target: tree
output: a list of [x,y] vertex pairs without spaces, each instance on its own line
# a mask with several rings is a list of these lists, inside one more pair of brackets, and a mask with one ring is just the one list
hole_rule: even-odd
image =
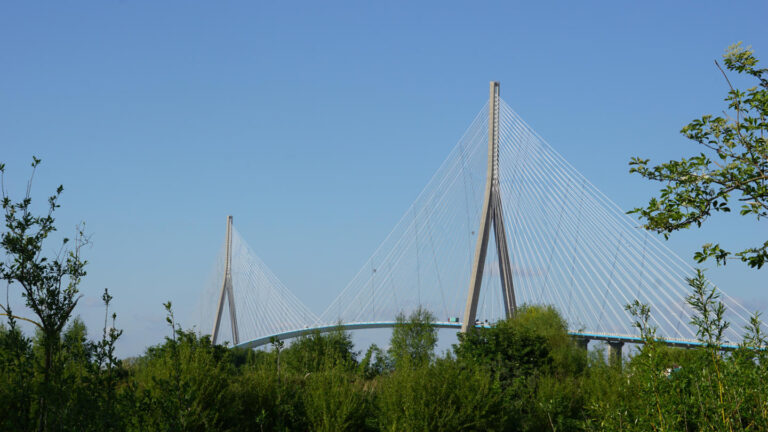
[[[354,345],[348,332],[344,331],[341,327],[338,327],[328,334],[322,334],[318,331],[299,338],[292,343],[290,347],[284,349],[282,354],[286,365],[301,373],[313,373],[337,367],[352,371],[357,365],[357,353],[353,350]],[[282,355],[278,350],[277,355]]]
[[370,407],[369,391],[365,390],[363,382],[355,379],[350,372],[340,367],[328,365],[324,370],[309,374],[303,394],[303,401],[310,430],[325,432],[362,431],[366,430],[366,419],[369,415]]
[[[758,61],[750,48],[742,48],[740,43],[728,48],[723,58],[726,68],[756,81],[756,85],[744,91],[734,88],[725,71],[715,62],[722,73],[730,89],[726,98],[729,112],[724,112],[724,116],[705,115],[682,128],[681,133],[704,147],[704,151],[692,157],[675,160],[649,167],[649,159],[633,158],[630,162],[630,172],[665,184],[658,197],[651,198],[647,206],[633,209],[630,213],[638,213],[638,218],[645,221],[645,227],[668,237],[670,233],[696,225],[700,226],[715,212],[731,212],[731,204],[738,204],[740,215],[753,217],[758,220],[768,217],[768,69],[757,68]],[[700,263],[713,256],[718,264],[725,264],[728,259],[739,259],[754,268],[761,268],[768,260],[768,241],[736,252],[726,250],[719,244],[706,243],[693,257]]]
[[[56,358],[61,349],[61,334],[79,299],[78,286],[85,273],[86,261],[81,259],[80,250],[88,241],[80,227],[73,241],[65,237],[56,256],[50,257],[43,255],[43,248],[49,235],[56,231],[54,213],[59,206],[58,200],[63,190],[62,186],[58,187],[53,195],[48,198],[47,212],[39,216],[32,213],[31,189],[35,171],[41,160],[33,157],[32,170],[24,198],[15,203],[7,194],[2,176],[5,164],[0,164],[0,187],[2,191],[2,205],[5,215],[5,230],[0,236],[0,245],[6,254],[6,262],[0,264],[0,277],[10,283],[20,285],[26,304],[38,318],[36,324],[40,329],[44,355],[41,363],[42,379],[37,391],[38,407],[38,431],[47,430],[49,414],[54,417],[58,408],[49,402],[57,402],[51,397],[57,394],[55,387],[58,366]],[[3,309],[8,316],[14,316],[7,304]]]
[[167,312],[166,320],[171,330],[171,335],[166,337],[164,343],[147,349],[146,354],[139,360],[134,377],[136,385],[134,406],[128,410],[128,423],[133,423],[131,430],[192,431],[229,430],[222,425],[231,417],[232,398],[228,390],[233,367],[230,361],[230,350],[224,346],[212,344],[209,336],[199,336],[193,331],[185,331],[178,325],[170,301],[163,304]]
[[358,371],[363,378],[368,379],[372,379],[377,376],[381,375],[392,370],[391,362],[385,352],[375,344],[371,344],[367,350],[366,353],[358,366]]
[[[551,339],[563,321],[557,313],[553,316],[546,312],[550,309],[536,306],[523,306],[517,310],[515,316],[498,322],[489,328],[474,328],[467,332],[459,335],[459,344],[454,346],[454,351],[458,359],[468,364],[477,364],[490,368],[505,387],[511,386],[515,380],[526,377],[541,371],[548,371],[553,363]],[[560,330],[564,336],[568,337],[564,327]],[[542,315],[545,319],[539,319],[536,315]]]
[[397,316],[390,343],[389,353],[398,369],[404,366],[420,366],[429,363],[434,356],[434,351],[437,341],[437,330],[431,325],[434,321],[434,315],[426,309],[419,307],[406,318],[402,312]]
[[376,398],[379,431],[470,431],[517,430],[503,427],[509,410],[504,405],[503,393],[490,371],[480,367],[466,367],[450,357],[438,358],[434,362],[416,367],[400,368],[379,380]]
[[31,340],[23,335],[10,317],[10,328],[0,324],[0,430],[33,430],[35,424],[31,409],[33,396],[34,371],[33,364],[34,355]]

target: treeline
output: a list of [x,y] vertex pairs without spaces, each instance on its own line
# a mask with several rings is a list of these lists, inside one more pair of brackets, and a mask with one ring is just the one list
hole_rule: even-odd
[[12,318],[0,331],[0,431],[40,430],[41,400],[47,413],[46,431],[208,431],[225,430],[410,431],[487,430],[535,431],[602,430],[608,431],[689,430],[768,430],[768,372],[766,352],[755,348],[766,343],[757,325],[749,330],[741,348],[728,353],[717,350],[718,334],[728,325],[718,317],[719,303],[714,292],[700,285],[689,298],[699,315],[693,317],[706,348],[673,350],[655,341],[647,307],[638,303],[628,306],[646,343],[624,361],[606,360],[599,350],[585,351],[572,340],[559,313],[549,306],[523,306],[513,318],[461,336],[450,352],[435,355],[437,336],[430,313],[420,309],[407,317],[400,315],[387,351],[373,345],[363,352],[356,352],[348,334],[342,331],[304,336],[289,344],[275,340],[268,350],[245,350],[210,344],[210,338],[179,328],[168,303],[169,337],[137,358],[121,361],[114,357],[114,345],[120,333],[106,322],[100,340],[90,341],[84,324],[77,318],[64,329],[48,383],[44,383],[45,363],[41,332],[31,339],[23,335]]

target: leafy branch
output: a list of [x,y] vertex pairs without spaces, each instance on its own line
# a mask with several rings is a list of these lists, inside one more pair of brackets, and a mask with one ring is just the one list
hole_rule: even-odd
[[[728,213],[738,204],[740,216],[752,216],[758,221],[768,216],[768,105],[768,69],[760,69],[751,49],[741,47],[740,43],[728,48],[724,57],[725,69],[749,76],[757,81],[756,85],[744,91],[735,88],[718,62],[714,62],[723,74],[729,87],[726,100],[730,114],[724,111],[723,116],[705,115],[682,128],[681,133],[707,149],[695,156],[651,166],[649,159],[635,157],[630,160],[630,173],[636,173],[647,179],[665,184],[658,196],[651,198],[646,206],[633,209],[629,213],[637,214],[647,229],[660,233],[667,237],[673,232],[693,226],[699,227],[716,212]],[[724,249],[720,244],[707,243],[693,256],[699,263],[713,257],[718,264],[725,264],[730,259],[739,259],[754,268],[761,268],[768,260],[768,241],[736,252]]]

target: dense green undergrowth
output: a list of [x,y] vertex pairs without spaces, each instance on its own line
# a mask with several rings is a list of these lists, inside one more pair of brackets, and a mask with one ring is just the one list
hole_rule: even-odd
[[[657,344],[643,314],[636,312],[637,324],[648,341],[621,364],[605,360],[600,350],[584,351],[567,334],[564,321],[552,307],[526,306],[513,318],[461,336],[451,352],[435,355],[436,330],[428,325],[433,316],[419,309],[409,317],[401,316],[387,351],[373,345],[364,352],[356,352],[348,334],[342,331],[305,336],[283,347],[276,342],[267,350],[239,350],[211,344],[209,337],[182,330],[175,322],[168,304],[171,333],[162,344],[148,348],[143,356],[119,362],[108,352],[113,343],[107,331],[99,342],[90,341],[83,323],[75,318],[63,332],[54,381],[49,387],[47,430],[95,431],[118,430],[138,431],[289,430],[347,431],[542,430],[634,430],[768,430],[768,369],[764,352],[749,347],[765,342],[754,330],[741,349],[726,354],[714,348],[676,349]],[[28,339],[15,327],[3,326],[0,334],[0,430],[35,430],[38,426],[41,351],[39,335]]]

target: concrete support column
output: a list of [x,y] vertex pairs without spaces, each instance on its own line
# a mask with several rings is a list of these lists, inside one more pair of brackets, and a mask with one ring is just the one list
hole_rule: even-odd
[[620,366],[622,362],[622,350],[624,345],[624,341],[608,341],[609,349],[609,358],[610,364],[616,365]]
[[577,346],[585,350],[585,351],[588,350],[588,344],[590,340],[587,338],[582,336],[578,336],[574,338],[575,343],[576,341]]

